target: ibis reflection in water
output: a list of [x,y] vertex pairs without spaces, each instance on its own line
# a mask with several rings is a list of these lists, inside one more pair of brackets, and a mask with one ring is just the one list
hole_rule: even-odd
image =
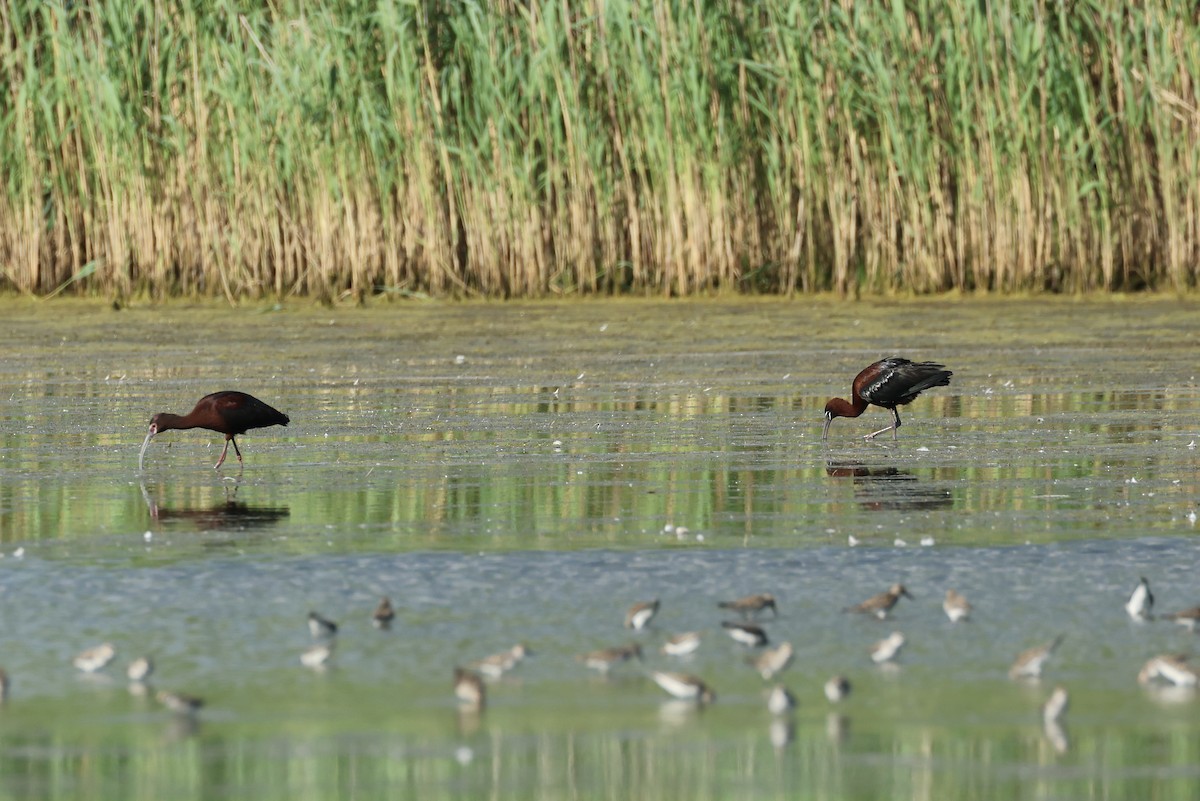
[[918,477],[908,471],[891,466],[868,465],[857,461],[830,461],[826,465],[826,475],[836,478],[849,478],[853,483],[855,497],[865,509],[881,511],[895,511],[942,508],[952,505],[953,499],[948,490],[923,485]]

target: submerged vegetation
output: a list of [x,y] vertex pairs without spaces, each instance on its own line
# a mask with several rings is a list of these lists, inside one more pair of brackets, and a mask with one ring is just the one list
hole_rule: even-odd
[[421,2],[330,0],[260,4],[194,2],[48,3],[19,0],[0,9],[0,158],[0,287],[42,294],[65,288],[111,294],[311,295],[328,298],[379,292],[509,296],[602,292],[792,291],[1189,289],[1200,281],[1200,21],[1192,3],[1076,2],[736,2]]

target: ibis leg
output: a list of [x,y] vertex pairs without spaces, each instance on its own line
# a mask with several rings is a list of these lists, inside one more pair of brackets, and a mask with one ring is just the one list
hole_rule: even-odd
[[223,449],[218,461],[214,467],[214,469],[219,469],[225,460],[227,452],[229,446],[230,438],[227,438]]
[[870,440],[878,435],[888,431],[892,431],[894,440],[898,440],[897,430],[901,424],[897,409],[891,409],[894,417],[893,424],[865,436],[864,440]]

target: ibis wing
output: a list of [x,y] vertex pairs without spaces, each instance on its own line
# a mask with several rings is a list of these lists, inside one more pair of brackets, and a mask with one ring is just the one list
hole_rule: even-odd
[[910,403],[922,392],[933,387],[948,385],[953,372],[944,369],[944,365],[932,362],[915,363],[906,359],[895,357],[882,361],[875,377],[860,389],[860,396],[865,400],[878,406],[891,407]]
[[287,416],[260,400],[245,393],[233,391],[226,391],[211,394],[202,399],[201,403],[207,401],[215,412],[225,423],[232,435],[242,434],[251,429],[279,425],[286,425],[290,422]]

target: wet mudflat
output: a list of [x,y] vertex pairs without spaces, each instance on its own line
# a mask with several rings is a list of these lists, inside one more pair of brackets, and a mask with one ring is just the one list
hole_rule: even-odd
[[[1168,797],[1187,797],[1200,778],[1200,708],[1190,696],[1140,687],[1133,677],[1150,655],[1193,649],[1195,635],[1167,622],[1132,623],[1121,607],[1141,574],[1149,577],[1161,612],[1197,605],[1195,521],[1200,497],[1200,334],[1194,303],[1139,301],[754,301],[411,305],[342,310],[203,307],[112,311],[77,303],[6,306],[0,382],[0,584],[5,612],[0,654],[14,689],[0,716],[0,784],[21,799],[91,786],[97,797],[234,795],[249,785],[262,797],[374,797],[400,786],[429,797],[601,796],[754,798],[803,793],[839,798]],[[882,409],[833,424],[829,443],[820,442],[821,410],[871,360],[893,354],[944,362],[956,377],[903,410],[899,441],[859,439],[888,421]],[[239,437],[246,464],[212,471],[223,438],[203,430],[160,434],[137,471],[137,451],[153,411],[185,412],[205,392],[245,389],[291,415],[292,424]],[[773,641],[796,646],[795,664],[778,678],[801,699],[795,714],[776,721],[765,709],[764,684],[723,630],[716,601],[763,590],[779,597],[780,618],[764,623]],[[460,714],[449,687],[452,667],[524,641],[536,654],[492,686],[483,715]],[[127,690],[124,664],[144,652],[156,658],[154,684],[204,695],[209,705],[194,722]],[[720,697],[705,710],[671,704],[644,669],[677,668],[705,677]],[[309,608],[342,622],[328,671],[301,667]],[[1067,634],[1040,683],[1012,682],[1005,673],[1018,650]],[[639,640],[647,658],[600,678],[574,659],[576,653]],[[884,623],[839,611],[899,580],[913,592]],[[119,652],[103,678],[86,680],[69,664],[75,652],[106,640]],[[1045,731],[1037,707],[1058,683],[1072,694],[1062,733]],[[866,648],[896,629],[908,640],[895,670],[872,665]],[[657,653],[669,633],[701,630],[702,648],[686,662]],[[976,607],[970,623],[950,624],[939,605],[947,587],[964,591]],[[656,596],[663,606],[647,632],[621,627],[627,606]],[[832,707],[819,688],[834,671],[852,678],[851,698]],[[388,594],[399,612],[390,631],[373,629],[369,613]]]

